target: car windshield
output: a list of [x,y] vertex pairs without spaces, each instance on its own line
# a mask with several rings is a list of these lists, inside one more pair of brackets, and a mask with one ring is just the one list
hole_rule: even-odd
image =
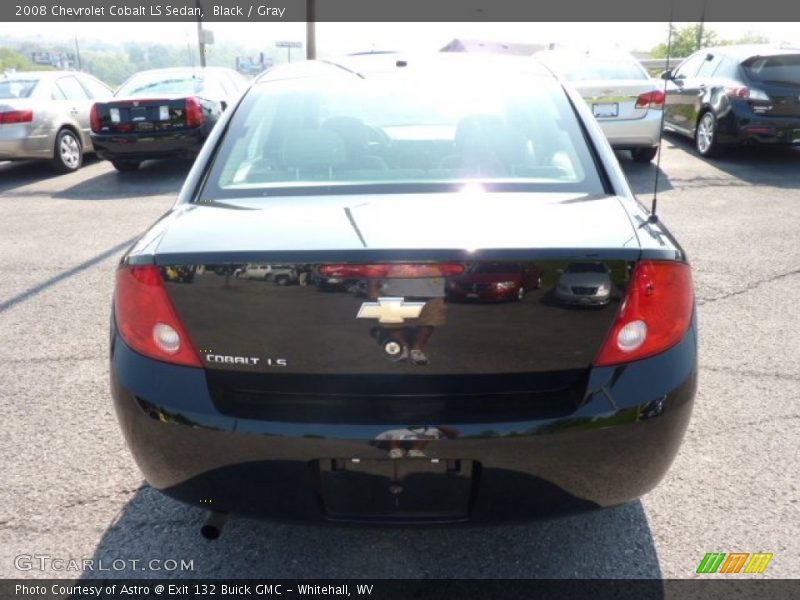
[[627,57],[603,58],[577,55],[573,57],[552,57],[542,58],[544,62],[568,81],[625,80],[648,80],[648,74],[636,63]]
[[607,273],[606,269],[604,265],[599,263],[573,263],[566,269],[566,273]]
[[114,96],[119,97],[152,97],[159,94],[174,95],[190,95],[198,93],[202,86],[202,78],[194,77],[191,73],[149,72],[143,72],[134,76],[120,86]]
[[39,80],[37,79],[6,79],[0,79],[0,99],[9,99],[26,98],[30,97]]
[[748,61],[743,65],[747,74],[751,80],[759,82],[796,85],[800,85],[800,54],[790,54],[786,55],[782,55],[763,57],[757,57]]
[[523,190],[536,189],[599,194],[604,190],[578,121],[565,93],[555,80],[519,77],[493,81],[477,76],[448,78],[442,75],[436,79],[394,75],[377,75],[364,79],[353,77],[316,77],[260,83],[246,96],[230,123],[201,196],[201,201],[290,194],[312,186],[318,193],[377,193],[401,186],[451,185],[479,181],[523,185]]

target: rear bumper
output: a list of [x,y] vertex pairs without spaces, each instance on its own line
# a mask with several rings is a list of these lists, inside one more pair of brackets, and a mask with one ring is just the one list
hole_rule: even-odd
[[[619,368],[595,368],[590,375],[585,402],[567,417],[499,422],[437,423],[435,414],[427,425],[458,429],[458,437],[425,442],[424,458],[404,459],[406,465],[414,461],[464,461],[476,465],[466,518],[441,518],[434,521],[504,521],[553,515],[621,504],[643,495],[660,482],[677,452],[690,417],[696,388],[696,331],[694,323],[682,342],[663,354]],[[311,423],[233,418],[219,412],[210,397],[204,371],[195,368],[179,367],[147,359],[129,349],[116,334],[112,334],[111,387],[117,416],[132,453],[149,483],[168,495],[196,506],[284,520],[331,520],[321,496],[321,464],[331,459],[389,459],[388,448],[374,440],[387,430],[409,428],[409,423],[369,425],[340,422]],[[386,518],[381,522],[414,520]]]
[[4,126],[0,133],[0,160],[49,159],[53,157],[53,150],[55,141],[54,135],[46,134],[29,135],[21,131],[15,132],[10,130],[15,128],[14,124],[9,126]]
[[739,109],[728,113],[719,118],[718,138],[721,143],[730,144],[748,144],[752,143],[780,145],[800,145],[800,117],[769,117],[746,110]]
[[175,157],[182,158],[194,158],[199,152],[207,136],[207,127],[203,126],[195,130],[176,132],[137,134],[91,135],[92,143],[96,153],[100,158],[108,160],[142,160]]
[[598,120],[599,125],[613,148],[620,150],[628,150],[638,148],[650,148],[658,145],[661,126],[661,110],[649,110],[643,118],[626,120]]

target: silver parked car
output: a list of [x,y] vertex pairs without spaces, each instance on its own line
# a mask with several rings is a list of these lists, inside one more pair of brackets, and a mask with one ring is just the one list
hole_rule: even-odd
[[616,51],[581,51],[562,49],[541,51],[533,56],[560,77],[574,86],[589,106],[612,147],[619,150],[630,150],[634,160],[647,163],[656,156],[664,104],[663,85],[654,80],[635,58],[629,54]]
[[67,71],[37,71],[33,72],[16,72],[0,75],[0,160],[18,160],[41,159],[50,161],[53,168],[59,172],[71,172],[80,168],[84,153],[92,151],[89,116],[91,107],[95,101],[109,99],[112,95],[112,90],[96,78],[84,73]]
[[611,290],[612,284],[609,270],[603,262],[578,262],[571,264],[562,272],[555,289],[555,297],[557,301],[563,304],[586,305],[601,306],[609,303],[611,298]]

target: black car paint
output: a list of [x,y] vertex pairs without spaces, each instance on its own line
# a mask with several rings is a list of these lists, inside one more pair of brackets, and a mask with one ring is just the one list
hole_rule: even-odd
[[[492,420],[461,422],[449,414],[447,425],[459,430],[459,438],[430,441],[424,450],[429,460],[471,460],[480,465],[480,483],[476,483],[468,514],[408,515],[350,515],[345,520],[390,522],[441,521],[500,521],[543,516],[616,505],[638,497],[653,488],[663,476],[677,453],[691,413],[696,383],[696,324],[694,320],[682,343],[660,355],[620,367],[595,368],[568,415],[551,412],[548,406],[533,414],[516,410],[490,413]],[[132,453],[149,483],[166,494],[190,504],[218,510],[283,519],[331,520],[321,496],[321,459],[385,459],[387,451],[375,445],[375,437],[388,429],[408,427],[408,421],[353,424],[332,416],[321,422],[311,419],[303,402],[293,422],[285,412],[276,420],[236,417],[224,414],[210,396],[207,374],[201,369],[169,365],[137,355],[115,333],[111,353],[112,389],[116,411]],[[427,424],[440,423],[436,410],[429,412]],[[387,495],[390,480],[382,480],[382,492]]]
[[[213,128],[228,106],[237,100],[238,91],[231,91],[229,96],[219,97],[207,92],[205,84],[194,95],[201,108],[204,120],[201,126],[187,128],[184,123],[185,112],[183,96],[165,97],[159,102],[169,107],[169,119],[165,121],[148,119],[143,123],[147,128],[138,128],[134,126],[134,131],[126,132],[114,131],[109,117],[109,106],[119,106],[123,116],[136,101],[146,105],[153,102],[147,99],[138,99],[114,98],[98,105],[101,130],[91,132],[91,138],[97,154],[100,158],[114,161],[138,161],[171,157],[192,159],[196,157]],[[209,70],[204,75],[204,79],[220,79],[224,76]],[[154,107],[149,107],[150,113]]]
[[[666,128],[693,138],[702,113],[710,111],[715,115],[717,126],[716,136],[719,144],[726,145],[757,143],[785,145],[800,145],[800,85],[790,86],[753,81],[747,74],[741,63],[748,61],[749,53],[742,54],[742,50],[721,48],[702,49],[686,59],[666,76],[666,96],[664,120]],[[745,87],[754,88],[772,98],[770,102],[728,96],[726,89]],[[761,51],[766,55],[783,52],[794,53],[798,51],[765,48]],[[760,110],[759,105],[770,105],[783,110]]]
[[[149,483],[170,496],[206,508],[278,518],[395,523],[511,520],[614,505],[639,497],[660,481],[676,454],[692,411],[697,371],[696,318],[679,344],[656,356],[617,367],[592,368],[589,347],[574,368],[536,373],[504,372],[500,360],[483,373],[470,373],[463,363],[455,373],[416,373],[404,366],[399,375],[352,373],[311,374],[305,389],[295,386],[304,373],[277,373],[174,366],[132,352],[119,335],[112,321],[111,382],[116,411],[131,450]],[[167,282],[168,289],[195,287],[199,265],[222,286],[230,283],[235,266],[251,263],[315,265],[331,262],[432,261],[539,261],[610,260],[631,263],[644,259],[686,261],[686,255],[667,229],[635,200],[598,127],[587,127],[584,132],[613,197],[601,201],[612,207],[617,221],[591,245],[576,243],[555,248],[520,243],[509,247],[505,237],[472,252],[457,246],[388,243],[373,235],[366,248],[344,228],[309,233],[306,226],[291,244],[291,228],[274,243],[255,248],[241,242],[248,237],[235,227],[216,228],[212,244],[205,235],[191,235],[218,222],[218,215],[238,213],[242,227],[271,224],[268,202],[261,210],[235,204],[196,205],[205,172],[233,112],[226,112],[202,149],[174,207],[132,246],[121,265],[151,264],[195,269],[190,283]],[[424,441],[424,457],[391,462],[381,433],[418,424],[457,430],[457,436]],[[231,321],[215,323],[212,312],[198,311],[197,332],[231,325]],[[324,328],[313,335],[304,330],[298,344],[324,345],[332,339]],[[565,90],[584,124],[592,119],[579,97]],[[432,491],[454,500],[449,508],[423,501]],[[405,488],[406,510],[391,510],[397,486]],[[294,400],[272,392],[265,408],[258,393],[281,388],[295,393]],[[201,294],[174,302],[187,315]],[[355,399],[369,409],[355,415],[347,399]],[[230,394],[231,378],[251,393]],[[288,295],[307,292],[301,286],[279,288]],[[615,308],[605,306],[596,316],[612,316]],[[497,305],[487,309],[513,309],[519,305]],[[353,490],[369,491],[366,501]],[[544,298],[532,300],[550,309]],[[334,299],[341,294],[319,294]]]
[[139,132],[120,134],[92,134],[92,139],[98,157],[107,160],[134,160],[139,161],[172,157],[190,159],[196,157],[215,122],[207,121],[203,125],[197,128],[171,132]]

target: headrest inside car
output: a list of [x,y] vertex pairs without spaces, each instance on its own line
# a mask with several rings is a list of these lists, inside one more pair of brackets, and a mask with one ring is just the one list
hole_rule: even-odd
[[284,142],[282,152],[282,159],[285,167],[300,170],[320,170],[333,168],[343,165],[347,160],[347,154],[345,144],[341,136],[330,129],[301,129],[290,133]]

